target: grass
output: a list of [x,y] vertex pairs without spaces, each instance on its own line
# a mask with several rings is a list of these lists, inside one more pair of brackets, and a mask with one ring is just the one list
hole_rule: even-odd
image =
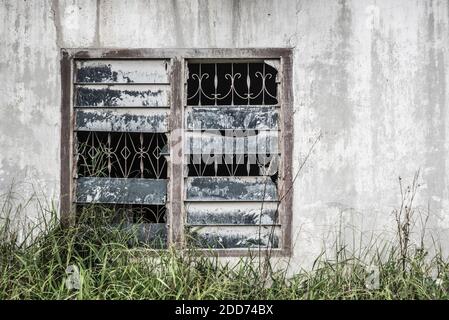
[[45,220],[26,231],[25,237],[20,237],[16,231],[13,206],[6,200],[0,209],[0,299],[321,299],[449,299],[449,262],[438,252],[431,255],[424,245],[412,246],[410,240],[410,226],[414,216],[413,201],[416,190],[414,183],[411,188],[401,188],[401,206],[393,212],[397,225],[398,240],[396,245],[360,250],[365,254],[353,253],[337,240],[333,252],[323,252],[315,261],[311,270],[299,270],[294,276],[287,276],[287,269],[272,265],[273,260],[256,257],[241,258],[237,263],[225,262],[212,254],[208,256],[200,255],[195,249],[158,251],[144,246],[138,249],[130,248],[130,244],[135,243],[136,238],[129,228],[111,227],[114,218],[110,211],[97,209],[85,210],[76,225],[64,228],[60,226],[55,210],[50,210],[51,221]]
[[[236,264],[220,262],[218,258],[201,256],[192,250],[180,251],[171,249],[164,251],[130,249],[128,244],[134,235],[119,228],[106,228],[109,217],[102,215],[84,217],[77,225],[64,229],[60,227],[56,219],[48,225],[50,231],[39,235],[31,244],[19,243],[12,237],[6,238],[6,228],[1,229],[2,242],[0,246],[0,299],[448,299],[449,264],[438,255],[429,258],[425,250],[415,250],[406,258],[405,265],[400,250],[390,249],[386,257],[375,256],[368,264],[353,256],[344,248],[338,248],[334,260],[325,259],[323,255],[317,259],[312,270],[301,272],[287,279],[285,270],[273,268],[262,278],[257,258],[243,258]],[[79,289],[69,289],[66,283],[67,276],[66,269],[72,265],[79,269]],[[379,274],[378,287],[368,288],[367,283],[370,277],[368,265],[374,265]]]

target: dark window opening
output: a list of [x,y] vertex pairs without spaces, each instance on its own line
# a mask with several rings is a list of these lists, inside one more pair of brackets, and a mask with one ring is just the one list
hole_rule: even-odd
[[134,205],[126,204],[128,205],[120,204],[77,204],[77,211],[79,212],[78,219],[84,219],[83,214],[87,214],[87,216],[94,216],[89,213],[89,210],[94,210],[96,218],[103,219],[112,223],[117,224],[125,222],[130,223],[166,223],[166,209],[164,205]]
[[164,152],[167,146],[167,138],[165,134],[157,133],[132,133],[110,132],[87,132],[81,131],[77,133],[77,169],[78,177],[99,177],[122,178],[134,178],[163,179],[167,178],[167,164]]
[[[167,135],[160,133],[116,132],[97,132],[77,131],[76,135],[77,141],[77,177],[129,178],[148,179],[167,179],[167,161],[165,155],[167,147]],[[166,205],[107,204],[93,203],[91,204],[76,204],[77,218],[86,223],[85,219],[104,219],[100,222],[106,226],[110,226],[110,230],[119,228],[127,239],[129,247],[147,245],[153,248],[165,248],[167,239],[166,222]]]
[[[152,248],[166,248],[167,235],[166,216],[166,209],[164,205],[131,205],[109,204],[77,204],[77,223],[82,224],[90,228],[95,228],[95,226],[101,226],[103,233],[109,231],[113,240],[113,237],[119,237],[120,241],[126,240],[128,247],[132,248],[139,246],[146,245]],[[88,237],[88,233],[83,236]]]
[[189,76],[187,82],[187,104],[195,106],[204,105],[275,105],[278,103],[277,94],[277,81],[276,83],[277,70],[271,66],[265,63],[189,63]]

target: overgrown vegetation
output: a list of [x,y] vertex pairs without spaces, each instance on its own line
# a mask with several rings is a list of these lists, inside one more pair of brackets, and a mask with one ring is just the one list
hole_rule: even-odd
[[352,253],[343,245],[336,245],[333,255],[323,253],[314,263],[312,270],[300,272],[292,276],[287,276],[286,269],[273,264],[273,260],[258,256],[242,258],[236,263],[220,261],[217,257],[201,255],[193,249],[156,251],[149,248],[134,249],[129,247],[135,236],[129,229],[110,226],[114,217],[106,211],[94,209],[85,211],[75,226],[62,228],[55,217],[40,228],[48,231],[38,235],[33,241],[19,237],[13,230],[12,218],[5,212],[12,208],[3,205],[0,235],[0,299],[447,299],[449,286],[449,262],[438,253],[431,256],[423,245],[412,246],[410,240],[410,225],[414,215],[413,200],[417,184],[402,190],[402,205],[393,214],[396,219],[398,238],[397,245],[372,250],[362,256]]

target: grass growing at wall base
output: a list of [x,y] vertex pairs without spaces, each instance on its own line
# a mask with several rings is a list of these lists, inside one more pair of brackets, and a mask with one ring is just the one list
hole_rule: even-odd
[[[56,219],[49,225],[47,233],[39,235],[31,244],[20,243],[13,237],[7,237],[7,224],[3,221],[0,235],[0,299],[447,299],[449,286],[449,264],[438,255],[430,258],[424,249],[410,251],[404,262],[399,250],[392,248],[382,258],[376,252],[372,252],[370,261],[363,261],[351,254],[343,247],[336,247],[333,260],[325,259],[323,255],[317,259],[312,271],[304,271],[287,278],[285,270],[273,268],[269,260],[259,261],[257,257],[242,258],[237,264],[219,262],[218,257],[207,257],[199,255],[192,250],[177,251],[172,249],[162,251],[129,249],[129,244],[133,236],[119,228],[108,228],[108,217],[91,215],[82,219],[76,226],[64,229],[60,227]],[[72,284],[68,283],[73,274],[69,274],[74,267],[79,274]]]

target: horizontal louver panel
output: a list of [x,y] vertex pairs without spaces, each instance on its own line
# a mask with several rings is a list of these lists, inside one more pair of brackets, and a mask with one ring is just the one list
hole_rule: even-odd
[[75,130],[86,131],[128,132],[168,132],[168,110],[146,109],[77,109],[75,117]]
[[167,187],[167,180],[159,179],[115,178],[83,177],[77,179],[76,202],[81,203],[90,203],[143,204],[148,204],[161,205],[166,203]]
[[135,83],[169,83],[168,65],[166,60],[84,60],[76,61],[76,74],[75,79],[77,83],[126,83],[130,84]]
[[193,227],[187,228],[190,242],[195,246],[202,248],[226,249],[239,248],[279,248],[280,231],[280,227],[274,226],[243,226],[225,227],[221,226],[219,227]]
[[136,85],[132,86],[128,85],[116,85],[112,86],[108,85],[78,85],[75,87],[76,105],[78,107],[169,107],[170,87],[169,85]]
[[262,176],[258,177],[190,177],[186,178],[185,188],[186,188],[186,201],[272,201],[276,201],[278,198],[276,185],[270,177]]
[[276,224],[278,220],[278,203],[270,202],[239,203],[237,206],[232,203],[221,202],[203,203],[195,202],[186,204],[187,224],[192,225],[269,225]]
[[191,107],[186,109],[187,115],[187,129],[192,130],[205,130],[209,129],[226,130],[235,130],[240,129],[245,130],[249,129],[264,130],[277,130],[279,117],[278,112],[275,107],[269,107],[261,106],[257,107],[253,106],[231,107],[221,106],[219,107],[211,107],[207,108]]

